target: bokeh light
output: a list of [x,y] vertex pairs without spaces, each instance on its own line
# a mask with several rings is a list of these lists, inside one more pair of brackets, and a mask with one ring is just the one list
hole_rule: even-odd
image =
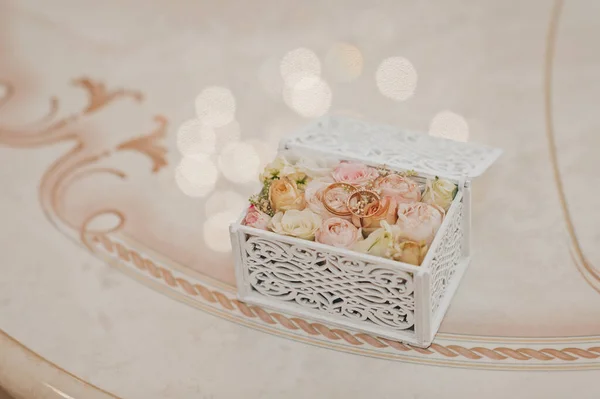
[[305,76],[292,86],[286,85],[283,92],[283,97],[286,104],[293,110],[303,117],[312,118],[324,115],[330,109],[332,98],[332,93],[330,87],[324,80],[319,77],[313,76]]
[[234,118],[236,107],[235,98],[229,89],[217,86],[205,88],[198,96],[195,101],[195,105],[196,113],[202,124],[211,127],[218,127],[226,125],[231,122]]
[[205,203],[205,208],[206,216],[209,217],[220,212],[231,212],[240,215],[242,211],[248,207],[249,203],[247,198],[236,192],[231,190],[220,190],[212,193]]
[[450,111],[443,111],[435,115],[430,124],[429,133],[430,135],[464,142],[468,141],[469,135],[469,127],[465,118],[460,115]]
[[223,149],[218,160],[219,169],[227,179],[235,183],[246,183],[255,181],[259,173],[260,161],[259,156],[254,148],[250,143],[242,142],[233,142],[226,145]]
[[280,73],[286,85],[293,87],[301,80],[306,77],[320,76],[321,72],[321,64],[319,58],[312,50],[305,48],[298,48],[287,53],[282,59],[280,65]]
[[215,152],[216,142],[216,136],[214,130],[209,127],[204,125],[197,119],[193,119],[185,122],[181,125],[177,133],[177,147],[182,155],[211,154]]
[[175,175],[175,179],[179,188],[188,196],[197,197],[202,197],[208,194],[213,190],[218,178],[218,172],[215,165],[208,156],[204,155],[188,156],[183,157],[176,168]]
[[231,251],[231,245],[229,233],[229,225],[239,217],[240,212],[236,213],[229,211],[225,211],[214,214],[208,217],[203,226],[204,239],[207,246],[214,251],[226,253]]
[[226,125],[215,129],[216,141],[216,148],[218,152],[222,151],[225,146],[231,143],[239,141],[241,136],[241,131],[240,124],[235,120]]
[[359,77],[362,73],[364,61],[362,53],[356,46],[346,43],[335,43],[328,52],[325,59],[325,68],[334,79],[341,82],[349,82]]
[[380,92],[387,97],[397,101],[404,101],[411,97],[414,93],[417,83],[417,73],[413,65],[407,59],[400,57],[391,57],[382,61],[376,72],[376,82]]

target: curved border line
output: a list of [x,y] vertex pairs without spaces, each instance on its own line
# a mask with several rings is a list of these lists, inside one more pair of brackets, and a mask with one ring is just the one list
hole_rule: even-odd
[[[91,383],[86,381],[61,367],[55,363],[45,358],[8,334],[4,330],[0,329],[0,337],[6,339],[23,353],[32,357],[44,364],[58,371],[63,375],[74,380],[88,388],[113,399],[120,399],[119,397]],[[44,383],[43,381],[39,381],[40,383]],[[8,387],[4,387],[2,388],[8,389]],[[53,388],[53,387],[48,385],[48,387]]]
[[[223,282],[205,274],[189,268],[175,262],[171,259],[159,253],[133,238],[121,232],[115,237],[129,249],[121,250],[137,251],[144,254],[153,260],[157,261],[155,270],[150,271],[151,275],[165,279],[166,284],[176,289],[177,284],[173,284],[173,279],[168,276],[172,272],[179,273],[192,280],[196,280],[224,294],[236,296],[237,291],[235,286]],[[471,335],[458,333],[441,332],[436,335],[436,339],[441,339],[466,342],[478,342],[502,344],[547,344],[554,345],[562,343],[571,343],[578,344],[587,343],[600,344],[600,335],[562,336],[549,336],[545,337],[527,336],[516,336]],[[178,281],[183,279],[177,278]]]
[[571,341],[571,347],[554,347],[543,342],[531,345],[527,342],[514,342],[499,347],[494,343],[479,341],[479,346],[463,346],[453,340],[441,339],[425,350],[399,342],[369,335],[329,327],[325,325],[273,312],[258,306],[248,305],[236,299],[233,295],[207,285],[204,281],[196,281],[173,269],[154,263],[150,257],[131,248],[119,233],[107,235],[100,233],[82,232],[81,240],[91,252],[122,272],[151,288],[179,301],[230,321],[279,336],[327,348],[369,356],[415,363],[473,368],[516,370],[553,370],[600,369],[600,336],[594,342],[590,336]]
[[575,226],[568,206],[564,188],[563,180],[559,168],[559,164],[555,136],[553,106],[552,107],[553,89],[553,81],[554,63],[556,51],[556,41],[560,17],[564,4],[564,0],[556,0],[552,10],[551,21],[547,35],[547,42],[545,62],[544,79],[544,97],[546,133],[554,178],[563,215],[569,237],[569,242],[572,256],[575,264],[584,278],[590,285],[594,289],[600,293],[600,274],[589,262],[585,256],[577,236]]

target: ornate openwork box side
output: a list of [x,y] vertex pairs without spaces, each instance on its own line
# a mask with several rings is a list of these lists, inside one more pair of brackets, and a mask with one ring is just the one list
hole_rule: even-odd
[[372,125],[362,121],[330,117],[315,122],[283,142],[282,148],[303,152],[308,156],[355,160],[376,166],[383,165],[399,171],[414,170],[420,179],[437,175],[454,181],[460,187],[421,267],[285,236],[241,225],[245,213],[231,227],[231,237],[235,260],[238,294],[241,300],[296,315],[425,347],[430,345],[469,262],[470,228],[470,178],[481,174],[500,154],[499,150],[473,144],[460,143],[402,131],[392,127]]

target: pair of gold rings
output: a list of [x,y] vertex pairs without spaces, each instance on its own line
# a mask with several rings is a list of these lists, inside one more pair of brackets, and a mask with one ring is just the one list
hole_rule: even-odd
[[[379,194],[372,190],[361,188],[351,184],[342,182],[337,182],[331,184],[324,189],[322,196],[322,202],[327,211],[337,216],[345,217],[353,215],[362,218],[369,216],[371,216],[379,210],[381,202]],[[340,187],[349,193],[348,197],[345,202],[346,210],[340,210],[333,207],[328,202],[327,194],[332,190]]]

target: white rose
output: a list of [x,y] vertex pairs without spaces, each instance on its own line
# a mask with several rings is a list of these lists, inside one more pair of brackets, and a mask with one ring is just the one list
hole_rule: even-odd
[[425,191],[422,198],[423,202],[434,205],[438,205],[446,211],[448,210],[458,190],[457,185],[447,180],[436,177],[434,180],[428,179],[426,185]]
[[274,179],[287,177],[291,181],[295,182],[299,188],[303,188],[307,184],[313,179],[323,177],[331,173],[331,168],[328,164],[329,160],[316,160],[302,157],[291,151],[285,151],[266,166],[260,177],[261,182]]
[[269,224],[270,229],[276,233],[284,235],[296,237],[308,240],[314,240],[316,231],[320,228],[322,221],[321,217],[313,212],[309,208],[301,211],[297,210],[291,210],[284,212],[279,212],[274,215]]
[[373,232],[365,239],[356,243],[353,248],[356,251],[382,257],[387,257],[394,242],[395,226],[390,225],[385,221],[381,222],[382,227]]
[[293,169],[288,168],[284,170],[284,173],[291,173],[289,174],[298,173],[303,174],[307,176],[311,179],[321,178],[330,175],[332,167],[332,160],[325,158],[307,158],[299,155],[293,151],[285,151],[285,157],[290,165],[293,165]]
[[260,181],[263,182],[267,180],[271,180],[281,176],[281,171],[290,166],[288,161],[282,156],[278,156],[271,162],[265,167],[263,172],[260,176]]

